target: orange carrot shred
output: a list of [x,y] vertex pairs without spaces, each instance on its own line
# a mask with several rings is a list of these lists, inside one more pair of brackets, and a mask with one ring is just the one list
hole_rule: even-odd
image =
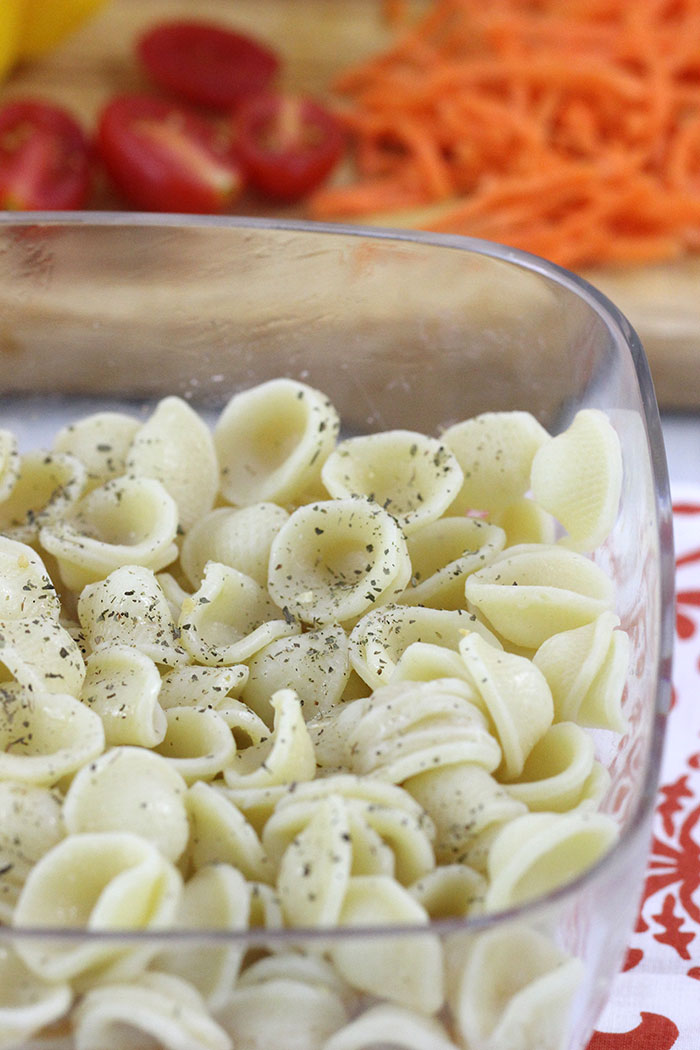
[[542,255],[571,268],[607,263],[622,264],[676,258],[700,246],[700,0],[434,0],[416,21],[405,16],[406,4],[385,2],[385,13],[397,27],[392,47],[339,74],[334,87],[341,100],[339,108],[354,147],[352,173],[344,184],[328,184],[310,198],[311,217],[420,228],[490,239]]

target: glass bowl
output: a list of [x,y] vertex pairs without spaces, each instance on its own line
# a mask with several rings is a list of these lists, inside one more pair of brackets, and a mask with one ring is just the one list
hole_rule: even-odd
[[[552,435],[564,433],[581,411],[602,411],[618,436],[622,465],[621,497],[613,528],[589,558],[615,585],[615,612],[630,644],[622,705],[624,728],[587,728],[596,755],[595,804],[620,830],[615,842],[589,866],[579,863],[573,838],[557,857],[569,880],[485,910],[482,897],[493,867],[536,840],[549,818],[547,802],[513,839],[484,832],[466,867],[458,857],[444,883],[432,878],[431,861],[416,860],[427,821],[408,806],[409,839],[396,832],[395,781],[383,795],[382,776],[328,781],[332,765],[323,770],[318,798],[303,783],[229,792],[227,816],[207,825],[207,799],[222,777],[209,773],[185,811],[199,866],[181,848],[162,868],[148,840],[141,855],[130,775],[116,778],[80,822],[80,794],[68,821],[64,799],[101,759],[17,783],[4,766],[2,806],[7,830],[1,832],[0,1045],[85,1050],[150,1046],[252,1050],[378,1050],[583,1050],[624,956],[641,891],[669,696],[673,567],[668,481],[657,406],[643,350],[625,318],[589,284],[541,260],[488,243],[452,237],[287,222],[106,214],[0,216],[0,315],[2,319],[2,428],[17,435],[21,451],[50,448],[59,430],[79,417],[114,410],[144,422],[163,398],[177,396],[213,426],[234,394],[282,377],[323,392],[340,415],[342,441],[379,431],[404,430],[434,437],[463,420],[486,413],[528,413]],[[310,870],[326,911],[309,906],[310,924],[286,922],[262,846],[275,790],[289,801],[297,788],[302,809],[276,829],[284,848],[287,898],[301,895]],[[16,733],[15,664],[3,664],[4,753],[36,754]],[[303,850],[317,839],[319,854],[356,850],[335,913],[336,855],[319,872]],[[21,884],[67,837],[65,819],[81,848],[50,866],[29,895]],[[162,578],[170,608],[189,599],[177,573]],[[473,821],[493,803],[482,783],[465,802]],[[58,711],[42,745],[65,732],[66,711]],[[166,826],[173,813],[157,797],[145,799]],[[18,798],[26,836],[7,817]],[[513,656],[531,664],[532,651],[513,643]],[[273,406],[261,442],[276,432]],[[40,548],[52,577],[60,562]],[[595,806],[584,798],[572,807],[590,815]],[[341,929],[327,919],[331,913],[348,919]],[[57,494],[35,490],[35,505]],[[153,658],[160,675],[170,668]]]

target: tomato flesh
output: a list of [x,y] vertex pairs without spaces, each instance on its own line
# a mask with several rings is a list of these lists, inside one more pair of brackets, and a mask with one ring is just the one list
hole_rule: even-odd
[[146,32],[137,43],[137,54],[151,78],[159,87],[190,103],[220,109],[229,109],[246,95],[266,88],[278,71],[280,60],[274,51],[257,40],[219,24],[197,21],[176,20],[158,24]]
[[87,137],[73,117],[60,107],[39,100],[15,100],[0,108],[0,207],[4,210],[76,210],[85,206],[91,190],[91,151]]
[[235,112],[236,148],[251,184],[266,195],[287,202],[299,200],[326,179],[343,155],[345,144],[344,135],[339,121],[327,110],[312,99],[273,93],[259,93],[244,100]]
[[99,117],[97,133],[98,148],[106,170],[116,187],[132,205],[149,211],[203,213],[223,213],[242,192],[244,181],[238,164],[232,155],[229,142],[222,138],[215,125],[185,107],[146,95],[128,95],[115,98],[106,105]]

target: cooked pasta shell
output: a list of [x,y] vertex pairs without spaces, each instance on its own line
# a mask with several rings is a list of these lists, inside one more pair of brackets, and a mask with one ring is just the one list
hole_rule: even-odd
[[557,540],[557,523],[552,515],[530,497],[524,496],[491,516],[492,523],[504,530],[506,538],[505,546],[510,547],[526,543],[538,543],[551,544]]
[[244,663],[229,666],[215,667],[193,665],[176,667],[163,674],[159,696],[159,703],[165,709],[176,706],[213,707],[218,710],[225,707],[232,698],[237,698],[248,680],[248,668]]
[[379,506],[361,498],[347,498],[309,504],[297,509],[277,534],[271,547],[268,580],[268,587],[275,602],[305,623],[317,627],[335,622],[344,623],[356,619],[375,605],[392,601],[402,592],[410,578],[411,568],[405,538],[395,519]]
[[[239,870],[228,864],[218,863],[200,869],[186,881],[175,921],[175,928],[187,930],[245,930],[249,924],[251,887]],[[161,952],[151,965],[159,971],[175,975],[190,982],[202,996],[210,1011],[214,1014],[226,1004],[236,983],[246,948],[244,941],[232,940],[220,946],[207,943],[179,943]]]
[[391,1046],[404,1050],[457,1050],[444,1027],[434,1018],[421,1015],[406,1007],[385,1003],[381,1003],[370,1007],[337,1031],[325,1043],[324,1050],[372,1050],[379,1046]]
[[400,681],[429,681],[439,678],[460,678],[469,683],[469,676],[459,652],[434,643],[420,642],[411,642],[398,659],[390,679],[394,684]]
[[195,708],[187,706],[171,707],[165,711],[166,731],[162,740],[154,748],[190,785],[198,780],[209,781],[221,773],[235,757],[236,745],[230,728],[220,713],[212,708]]
[[195,521],[182,542],[180,560],[183,570],[193,587],[199,586],[207,561],[214,561],[227,565],[252,578],[262,586],[266,586],[270,550],[274,537],[289,517],[288,511],[276,504],[269,502],[259,502],[246,507],[220,507],[203,514]]
[[51,616],[40,615],[10,620],[0,620],[0,681],[16,681],[28,690],[49,693],[62,693],[79,696],[85,675],[85,663],[77,643],[63,626]]
[[100,411],[85,416],[63,427],[54,438],[53,451],[70,454],[82,462],[86,470],[86,490],[92,489],[126,473],[126,457],[132,440],[141,425],[140,420],[125,413],[113,411]]
[[0,505],[8,499],[14,487],[20,472],[20,456],[16,437],[10,430],[0,429]]
[[565,546],[578,551],[591,552],[604,541],[612,529],[619,509],[623,472],[622,458],[619,438],[607,415],[596,408],[578,410],[570,426],[562,433],[544,443],[538,450],[532,462],[531,487],[533,498],[559,521],[567,532],[560,542]]
[[482,766],[466,762],[436,768],[419,774],[404,781],[404,787],[424,809],[435,826],[435,855],[439,864],[465,863],[473,865],[480,870],[483,866],[483,849],[484,831],[489,831],[527,812],[525,804],[515,799]]
[[452,918],[464,918],[481,912],[487,884],[486,880],[481,873],[463,863],[441,863],[409,887],[411,893],[433,920]]
[[580,803],[585,796],[589,778],[593,769],[595,751],[592,737],[574,722],[559,722],[549,728],[533,747],[518,778],[507,785],[508,794],[521,801],[532,811],[551,811],[562,812],[572,809]]
[[464,479],[461,489],[451,508],[453,514],[471,510],[494,512],[501,511],[525,494],[529,488],[531,464],[536,452],[549,438],[549,434],[530,413],[523,411],[505,411],[501,412],[487,412],[453,425],[443,432],[442,440],[453,452],[463,471]]
[[483,932],[471,938],[457,968],[458,976],[450,1002],[460,1036],[466,1045],[492,1050],[560,1050],[567,1042],[574,996],[584,976],[583,964],[575,957],[567,955],[546,935],[522,925],[507,923],[502,927]]
[[212,666],[237,664],[249,658],[274,639],[300,633],[300,625],[294,617],[284,612],[272,602],[266,590],[249,577],[228,566],[211,561],[206,567],[203,580],[199,588],[183,606],[178,624],[183,646],[196,662]]
[[532,749],[552,723],[554,708],[550,689],[542,672],[528,658],[497,649],[475,632],[462,639],[460,650],[479,704],[487,714],[502,753],[499,775],[508,781],[519,776]]
[[384,999],[430,1015],[440,1009],[444,996],[443,959],[439,937],[427,929],[420,931],[429,924],[428,914],[408,891],[393,878],[381,876],[353,876],[349,882],[339,920],[340,926],[357,928],[416,924],[417,935],[343,938],[331,943],[329,950],[332,961],[343,978],[354,988],[374,996],[380,993]]
[[280,860],[277,875],[277,890],[287,925],[295,927],[333,927],[337,925],[349,881],[352,864],[352,846],[347,808],[343,797],[332,793],[315,801],[305,826],[291,839]]
[[231,865],[241,871],[246,879],[267,883],[273,879],[274,873],[256,832],[232,799],[230,792],[218,782],[214,784],[197,781],[189,788],[186,801],[191,825],[191,835],[188,853],[190,863],[197,870],[216,864]]
[[232,761],[223,771],[225,781],[231,788],[259,787],[311,780],[315,776],[316,768],[313,744],[304,721],[300,699],[292,689],[282,689],[273,694],[271,702],[274,712],[273,728],[267,740],[237,751]]
[[326,627],[308,631],[300,635],[274,640],[248,660],[249,677],[242,693],[242,699],[264,720],[271,724],[273,713],[269,698],[279,689],[288,687],[295,690],[301,701],[305,720],[309,720],[319,713],[326,711],[339,702],[348,680],[350,672],[347,634],[338,624],[331,624]]
[[99,755],[103,750],[105,741],[102,721],[90,709],[72,696],[55,693],[37,693],[11,685],[0,689],[0,778],[41,785],[54,785],[64,776],[73,772]]
[[348,1013],[341,995],[330,985],[295,973],[286,954],[282,959],[290,970],[271,974],[264,979],[246,981],[247,969],[218,1018],[231,1036],[235,1050],[261,1050],[279,1045],[280,1032],[284,1031],[284,1046],[301,1050],[323,1050],[329,1037],[347,1022]]
[[0,944],[0,1046],[9,1048],[25,1046],[32,1035],[56,1021],[67,1013],[74,998],[68,982],[47,982],[30,970],[8,941]]
[[86,675],[80,698],[101,720],[108,746],[125,745],[137,745],[152,748],[163,740],[167,727],[165,715],[159,703],[161,681],[158,667],[149,656],[127,645],[110,645],[90,654],[86,662]]
[[146,655],[156,663],[169,667],[188,662],[188,655],[180,643],[179,632],[173,620],[170,607],[154,573],[142,565],[126,565],[113,571],[103,579],[84,587],[78,601],[78,614],[88,646],[95,652],[114,646],[128,646]]
[[441,518],[422,526],[407,537],[407,546],[412,568],[411,581],[398,600],[402,604],[425,605],[442,609],[464,609],[464,585],[468,575],[487,564],[505,546],[506,534],[500,526],[477,518],[465,516]]
[[[61,809],[61,797],[57,791],[29,783],[3,779],[0,783],[0,922],[7,924],[11,922],[14,908],[22,886],[31,867],[64,836],[65,832]],[[3,985],[0,978],[0,1003]]]
[[352,667],[369,686],[374,689],[389,683],[404,652],[411,644],[422,643],[438,646],[457,652],[463,639],[474,632],[487,638],[490,644],[500,649],[500,644],[490,631],[479,622],[475,615],[464,610],[447,610],[398,605],[388,605],[365,614],[356,625],[349,636],[349,656]]
[[[172,924],[182,891],[182,879],[176,868],[150,843],[134,834],[122,831],[68,835],[40,859],[28,875],[15,909],[14,924],[19,927],[41,927],[53,929],[140,930],[163,928]],[[95,938],[72,941],[23,940],[16,945],[24,960],[36,974],[48,980],[66,980],[118,963],[132,954],[141,961],[154,953],[154,948],[140,949],[123,942]]]
[[23,619],[29,617],[47,617],[58,619],[61,611],[61,602],[44,564],[37,552],[30,546],[5,536],[0,536],[0,620]]
[[604,612],[591,623],[568,631],[562,631],[545,640],[533,657],[534,662],[546,677],[551,689],[555,707],[555,721],[572,720],[581,725],[625,732],[626,721],[622,707],[622,700],[629,668],[630,640],[625,631],[618,630],[620,619],[612,612]]
[[229,503],[241,506],[267,501],[285,505],[301,501],[307,492],[318,486],[322,465],[335,444],[339,428],[338,415],[325,395],[303,383],[280,377],[234,395],[222,412],[214,428],[214,439],[221,470],[221,492]]
[[343,799],[352,861],[352,874],[390,874],[407,886],[434,868],[435,860],[432,844],[435,832],[432,822],[412,796],[396,785],[348,774],[337,774],[288,788],[276,803],[274,812],[266,821],[262,835],[263,845],[272,862],[277,864],[295,838],[313,818],[319,804],[330,795]]
[[391,513],[406,534],[440,517],[447,509],[460,489],[463,479],[462,471],[453,453],[440,440],[407,430],[391,430],[350,438],[340,443],[328,457],[321,472],[321,478],[328,492],[335,498],[363,496],[374,501]]
[[576,878],[599,860],[614,844],[618,836],[618,828],[614,820],[605,814],[580,809],[565,813],[530,813],[516,818],[503,826],[493,841],[488,858],[489,887],[485,899],[486,910],[493,911],[511,907],[546,894]]
[[77,771],[66,793],[63,805],[63,816],[67,833],[130,831],[153,843],[167,859],[175,862],[184,851],[190,833],[185,802],[187,786],[183,779],[164,758],[144,747],[116,747],[108,750]]
[[77,458],[67,454],[42,450],[36,450],[20,456],[18,472],[10,491],[0,505],[0,531],[21,542],[34,543],[42,526],[58,522],[66,516],[82,495],[86,484],[86,470]]
[[358,720],[346,730],[345,756],[347,768],[358,774],[369,774],[398,784],[434,766],[462,762],[475,763],[489,770],[496,768],[501,760],[501,748],[488,729],[486,719],[473,702],[474,693],[466,682],[455,679],[443,679],[429,682],[403,682],[376,689],[370,698],[353,702],[361,709]]
[[134,478],[126,475],[109,481],[88,493],[71,508],[71,513],[41,529],[39,537],[42,547],[56,558],[62,578],[68,587],[79,590],[89,583],[102,579],[115,569],[125,565],[141,565],[158,572],[177,557],[176,541],[178,514],[175,502],[160,482],[150,478]]
[[211,431],[199,414],[180,397],[168,396],[159,401],[152,413],[135,434],[127,455],[125,473],[140,477],[155,478],[162,483],[177,505],[179,528],[186,533],[200,515],[212,508],[218,490],[219,468]]
[[538,544],[526,544],[511,548],[507,548],[486,567],[470,575],[466,581],[465,590],[468,606],[484,617],[495,632],[512,644],[528,649],[537,649],[550,635],[589,623],[603,612],[612,608],[614,600],[612,580],[600,567],[583,555],[556,545]]
[[203,1000],[192,984],[172,975],[158,972],[143,973],[137,982],[110,983],[91,989],[82,1000],[75,1012],[75,1050],[139,1050],[146,1046],[157,1046],[163,1050],[232,1050],[231,1039],[221,1026],[212,1019]]

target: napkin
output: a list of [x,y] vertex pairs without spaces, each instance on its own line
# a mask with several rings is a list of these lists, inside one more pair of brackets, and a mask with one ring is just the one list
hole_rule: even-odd
[[637,924],[629,942],[625,962],[587,1050],[697,1050],[700,1046],[700,486],[684,484],[672,488],[676,576],[676,626],[674,646],[672,703],[667,725],[658,797],[644,887]]

